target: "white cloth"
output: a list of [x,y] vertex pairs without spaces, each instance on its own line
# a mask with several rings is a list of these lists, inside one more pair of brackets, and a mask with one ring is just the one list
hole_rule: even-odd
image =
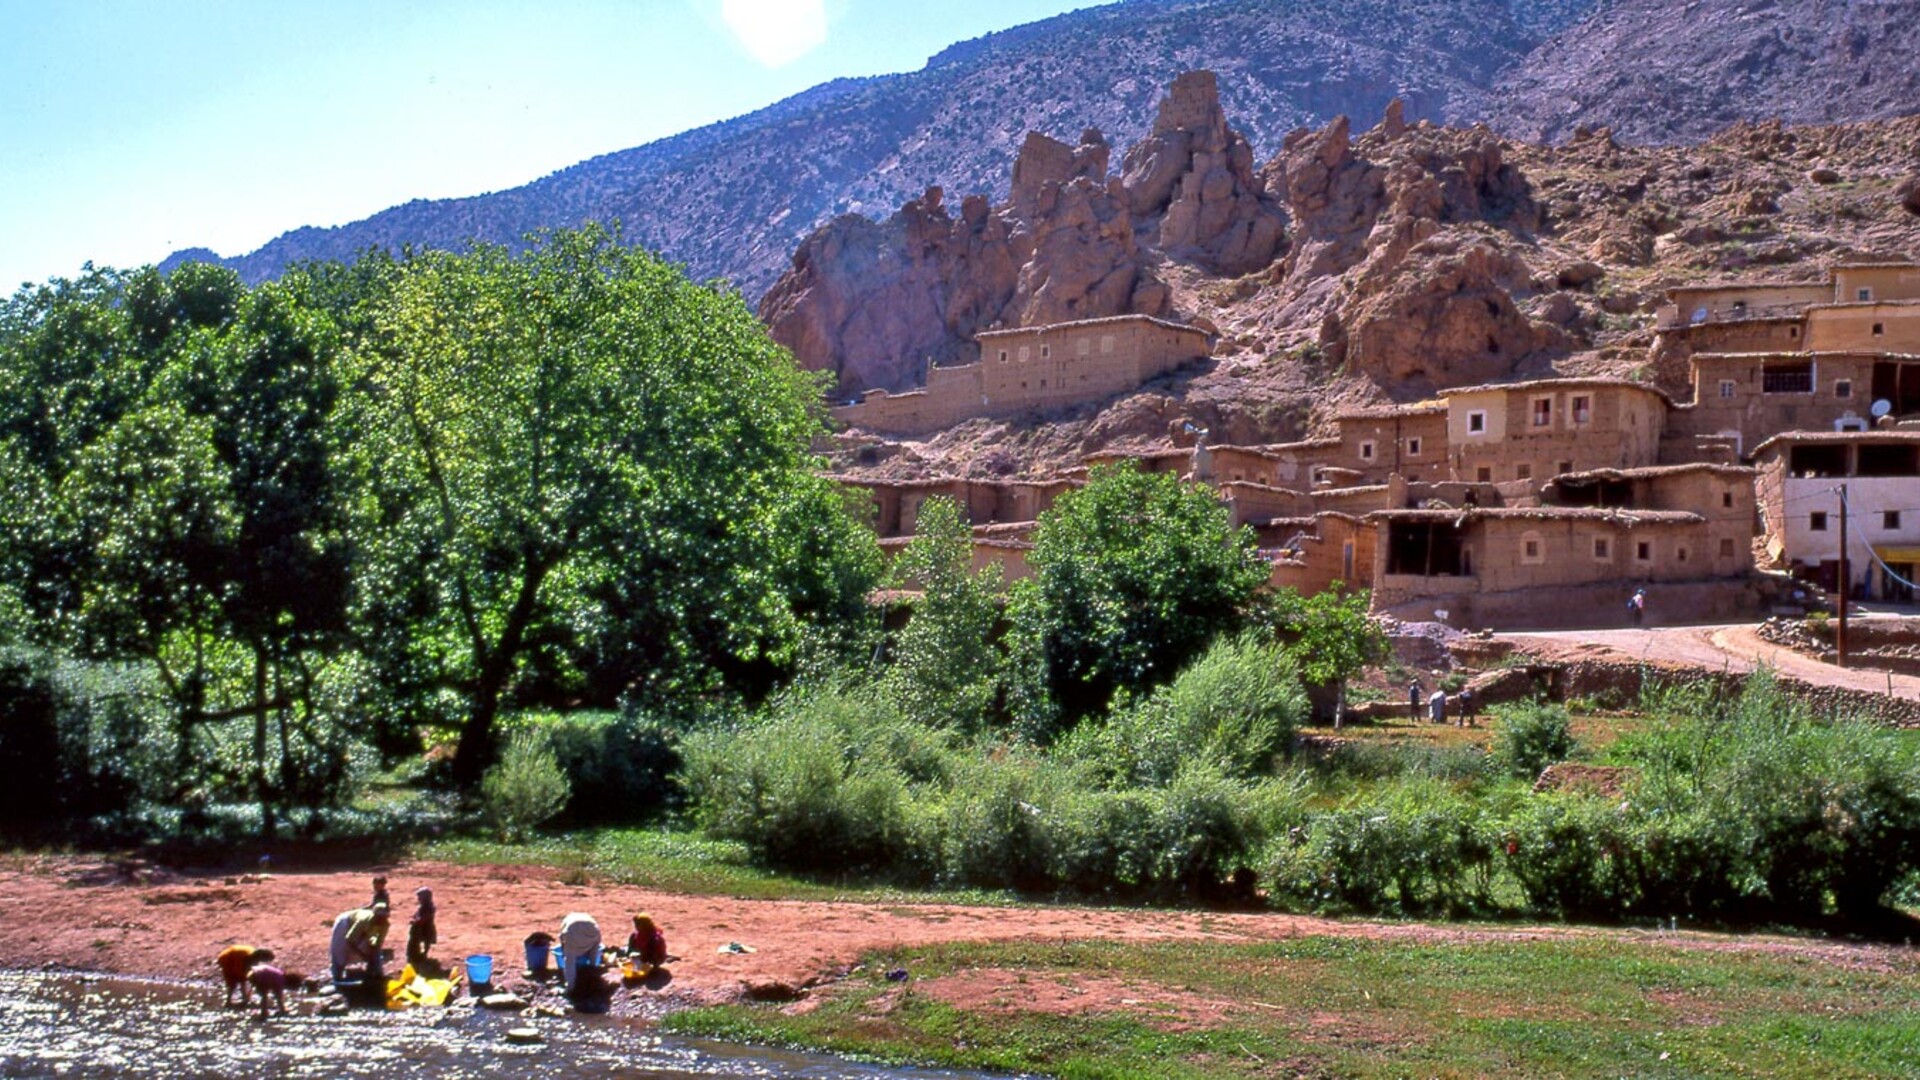
[[566,916],[562,924],[559,940],[564,987],[570,992],[574,989],[579,965],[584,960],[594,966],[598,964],[603,938],[598,924],[590,915],[575,913]]

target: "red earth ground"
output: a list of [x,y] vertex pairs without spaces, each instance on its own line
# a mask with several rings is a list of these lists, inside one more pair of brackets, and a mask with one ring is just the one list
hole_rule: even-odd
[[[615,1006],[619,1012],[650,1015],[700,1003],[798,998],[792,1008],[806,1009],[811,988],[828,985],[868,952],[936,943],[997,940],[1259,941],[1318,935],[1461,942],[1577,937],[1662,942],[1674,948],[1796,954],[1843,968],[1912,969],[1920,963],[1913,949],[1777,937],[1545,927],[1487,927],[1327,919],[1281,914],[1122,910],[1072,906],[987,906],[753,900],[673,894],[633,886],[563,883],[551,868],[408,863],[384,868],[402,917],[410,910],[412,888],[429,883],[438,900],[442,958],[488,952],[512,977],[495,981],[517,988],[523,937],[536,930],[555,931],[566,912],[585,911],[599,919],[611,945],[622,941],[632,912],[650,911],[666,930],[675,959],[665,985],[621,992]],[[214,983],[213,956],[227,943],[273,946],[288,969],[324,974],[329,923],[337,913],[367,901],[372,868],[232,876],[141,869],[131,877],[98,858],[16,856],[0,868],[0,951],[9,967],[54,967]],[[1146,1010],[1174,1028],[1218,1022],[1226,1003],[1197,1000],[1091,973],[1020,980],[1011,973],[980,969],[920,984],[922,990],[973,1008],[1065,1011]],[[735,954],[717,951],[731,941],[751,945],[756,952]]]

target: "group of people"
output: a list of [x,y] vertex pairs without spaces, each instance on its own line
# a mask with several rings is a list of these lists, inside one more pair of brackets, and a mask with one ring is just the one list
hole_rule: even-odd
[[[366,904],[341,913],[333,921],[329,952],[331,976],[336,985],[345,983],[351,966],[364,965],[368,983],[384,982],[384,948],[391,926],[391,899],[385,875],[372,878],[372,896]],[[232,1006],[237,990],[242,1008],[250,1007],[257,991],[263,1019],[273,1007],[286,1014],[285,993],[288,984],[301,981],[277,965],[273,949],[237,944],[224,949],[215,959],[226,986],[225,1005]],[[564,985],[569,994],[576,992],[582,968],[598,968],[602,957],[602,937],[598,922],[589,915],[575,912],[564,917],[556,943]],[[438,943],[436,907],[430,886],[415,889],[416,907],[409,924],[406,952],[407,963],[419,969],[431,964],[430,950]],[[668,961],[665,934],[649,914],[633,915],[633,931],[628,938],[624,954],[643,969],[657,968]]]
[[[576,912],[567,915],[563,920],[557,942],[563,985],[570,995],[579,989],[582,968],[599,968],[603,951],[602,933],[597,922],[591,915]],[[642,968],[654,968],[663,965],[668,958],[665,934],[648,913],[633,915],[633,928],[624,951],[627,957]]]
[[[1436,688],[1431,695],[1426,695],[1419,679],[1412,679],[1408,685],[1410,716],[1416,722],[1420,719],[1424,708],[1427,717],[1432,723],[1445,724],[1449,714],[1449,697],[1443,688]],[[1475,700],[1471,688],[1464,687],[1452,697],[1452,708],[1457,726],[1472,726],[1475,715]]]
[[[343,912],[334,919],[329,952],[332,978],[336,983],[344,980],[347,967],[356,962],[365,965],[368,979],[384,979],[383,949],[391,924],[391,900],[386,876],[375,876],[372,897],[366,905]],[[430,950],[437,942],[436,908],[431,888],[423,886],[415,890],[416,909],[410,921],[406,955],[408,964],[421,967],[430,961]]]

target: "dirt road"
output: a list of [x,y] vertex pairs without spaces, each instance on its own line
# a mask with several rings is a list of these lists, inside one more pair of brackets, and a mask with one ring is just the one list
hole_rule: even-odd
[[1759,639],[1752,624],[1696,626],[1510,633],[1499,636],[1527,648],[1531,644],[1548,643],[1550,647],[1587,647],[1608,650],[1627,660],[1683,664],[1715,671],[1747,672],[1763,664],[1780,673],[1811,683],[1920,700],[1920,677],[1867,669],[1841,668]]

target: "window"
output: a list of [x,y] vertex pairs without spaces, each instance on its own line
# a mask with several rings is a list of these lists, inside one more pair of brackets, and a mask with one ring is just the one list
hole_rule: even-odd
[[1804,363],[1782,364],[1763,367],[1762,372],[1763,394],[1792,394],[1811,393],[1813,389],[1813,370],[1811,362]]
[[1543,541],[1535,534],[1527,533],[1522,536],[1521,554],[1523,564],[1542,564],[1545,560]]
[[1901,512],[1896,509],[1882,512],[1882,528],[1888,530],[1897,530],[1901,528]]
[[1836,380],[1834,387],[1834,397],[1844,399],[1851,397],[1851,380]]
[[1492,470],[1490,466],[1479,466],[1476,470],[1476,481],[1480,483],[1488,483],[1492,482]]
[[1003,363],[1008,362],[1009,356],[1008,350],[1004,349],[998,350],[998,360]]
[[1408,456],[1419,456],[1421,452],[1422,440],[1420,437],[1409,437],[1406,443],[1406,452]]
[[1372,440],[1364,441],[1359,444],[1359,456],[1362,461],[1370,461],[1374,459],[1376,445]]
[[1533,427],[1546,427],[1550,425],[1552,420],[1552,397],[1535,398],[1531,404],[1531,421]]
[[1720,557],[1724,559],[1735,557],[1735,541],[1730,538],[1722,538],[1719,543],[1719,551]]
[[1080,338],[1076,344],[1076,354],[1083,357],[1089,355],[1091,350],[1091,340],[1084,338]]
[[1734,504],[1733,497],[1733,493],[1730,489],[1722,492],[1722,508],[1732,508]]
[[1872,290],[1868,287],[1859,287],[1856,292],[1857,301],[1864,302],[1868,302],[1872,300]]
[[1044,360],[1050,358],[1050,344],[1042,344],[1040,347],[1040,358]]
[[1729,399],[1734,397],[1736,384],[1733,380],[1721,380],[1719,383],[1719,397],[1723,399]]
[[1570,461],[1562,461],[1557,464],[1557,474],[1564,474],[1573,472],[1573,463]]
[[1683,564],[1689,561],[1689,549],[1683,545],[1676,548],[1675,558],[1677,562]]
[[1018,353],[1018,361],[1024,363],[1028,361],[1030,356],[1030,346],[1019,346]]
[[1650,541],[1642,540],[1636,542],[1635,555],[1636,561],[1643,563],[1651,562],[1653,557],[1652,550],[1652,545]]
[[1515,466],[1515,479],[1521,481],[1530,480],[1532,475],[1531,463],[1520,463]]
[[1100,342],[1100,351],[1103,355],[1112,353],[1114,349],[1114,339],[1113,335],[1102,335]]
[[1809,531],[1826,531],[1828,523],[1828,513],[1823,511],[1810,512],[1809,519]]
[[1587,395],[1577,395],[1571,399],[1571,410],[1573,423],[1577,425],[1584,425],[1590,423],[1592,410],[1591,403],[1591,397]]
[[1798,326],[1790,326],[1788,329],[1788,336],[1790,340],[1797,340],[1801,331]]
[[1043,378],[1039,380],[1039,388],[1043,389],[1047,387],[1047,380]]
[[1486,414],[1484,410],[1474,410],[1467,413],[1467,431],[1471,434],[1485,433],[1486,429]]
[[1602,561],[1611,560],[1611,548],[1609,538],[1602,536],[1593,537],[1592,551],[1594,559]]

